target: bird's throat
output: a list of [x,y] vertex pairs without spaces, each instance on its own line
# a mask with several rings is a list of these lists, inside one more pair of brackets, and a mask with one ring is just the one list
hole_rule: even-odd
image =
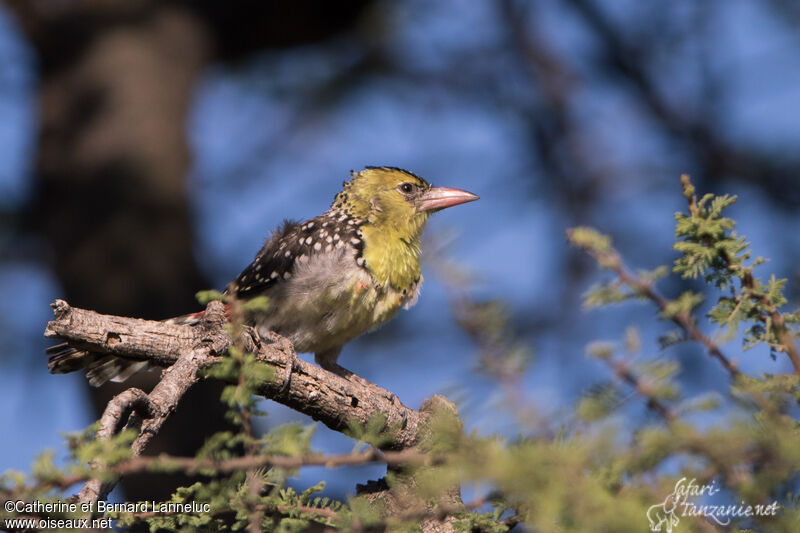
[[388,286],[400,291],[410,289],[420,278],[420,237],[418,232],[409,233],[390,229],[380,229],[373,226],[362,226],[364,245],[364,258],[368,269],[379,285]]

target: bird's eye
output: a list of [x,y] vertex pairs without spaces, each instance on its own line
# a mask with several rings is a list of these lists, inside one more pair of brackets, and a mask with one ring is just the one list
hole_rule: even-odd
[[405,194],[409,194],[414,190],[414,186],[413,184],[408,182],[405,182],[399,185],[399,190]]

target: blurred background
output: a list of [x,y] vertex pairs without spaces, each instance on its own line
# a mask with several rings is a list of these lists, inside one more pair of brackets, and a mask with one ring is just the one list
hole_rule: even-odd
[[[404,167],[436,184],[468,189],[482,200],[435,215],[426,230],[425,284],[419,304],[381,329],[346,346],[340,363],[394,393],[412,409],[436,392],[455,400],[468,428],[514,436],[520,421],[497,413],[508,397],[482,364],[474,338],[463,326],[463,303],[501,302],[515,335],[534,355],[523,378],[526,407],[556,423],[588,387],[610,377],[602,365],[585,357],[584,345],[595,338],[618,339],[630,323],[641,329],[646,355],[678,360],[685,394],[727,387],[725,372],[694,345],[682,345],[660,352],[655,338],[669,330],[649,307],[633,304],[602,312],[583,312],[580,295],[595,281],[609,278],[564,242],[565,228],[586,223],[612,234],[631,267],[650,268],[673,261],[673,213],[684,208],[678,175],[689,172],[701,192],[729,192],[741,195],[731,212],[759,254],[773,259],[766,269],[789,279],[788,293],[796,300],[800,265],[800,6],[791,0],[637,0],[311,1],[2,0],[0,8],[0,468],[28,471],[35,454],[48,447],[65,457],[62,433],[86,428],[118,386],[91,391],[82,375],[50,376],[47,371],[43,332],[55,297],[102,312],[157,319],[197,310],[195,291],[223,287],[245,267],[282,218],[308,219],[326,210],[349,170],[377,164]],[[223,427],[218,387],[206,385],[191,392],[154,449],[190,455],[209,433]],[[343,496],[382,470],[370,467],[345,473],[305,469],[297,486],[329,478],[328,495]],[[736,339],[728,348],[746,372],[785,372],[787,361],[770,359],[763,348],[741,354]],[[128,498],[166,498],[170,483],[130,478],[122,488]],[[324,451],[349,451],[353,442],[320,426],[314,445]],[[266,401],[264,428],[303,417]],[[660,285],[672,297],[691,285],[672,279]],[[628,415],[635,421],[649,416],[642,402],[633,400]]]

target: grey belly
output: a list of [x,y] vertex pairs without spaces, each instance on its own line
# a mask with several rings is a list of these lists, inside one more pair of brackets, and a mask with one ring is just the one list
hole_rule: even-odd
[[291,279],[274,285],[265,294],[269,299],[269,309],[265,312],[260,312],[254,321],[259,331],[270,330],[290,339],[298,352],[320,353],[339,348],[363,333],[377,326],[375,310],[378,293],[365,270],[356,265],[352,249],[344,248],[331,254],[318,254],[306,256],[295,262]]

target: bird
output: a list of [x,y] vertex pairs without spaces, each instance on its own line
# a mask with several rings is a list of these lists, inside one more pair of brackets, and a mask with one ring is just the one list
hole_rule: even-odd
[[[268,303],[266,309],[248,313],[244,320],[267,340],[272,332],[290,339],[297,353],[313,353],[315,362],[324,369],[343,376],[353,375],[336,362],[345,344],[389,321],[402,308],[411,308],[417,301],[423,281],[420,264],[421,236],[430,215],[445,208],[478,200],[478,195],[459,189],[433,186],[412,172],[393,166],[367,166],[363,170],[353,171],[327,211],[303,222],[285,221],[269,238],[252,261],[227,287],[224,293],[242,302],[266,295]],[[86,368],[90,385],[99,386],[109,381],[121,382],[147,367],[147,362],[88,352],[61,343],[48,349],[50,373],[66,373]],[[164,322],[187,324],[199,322],[202,312],[168,319]]]

